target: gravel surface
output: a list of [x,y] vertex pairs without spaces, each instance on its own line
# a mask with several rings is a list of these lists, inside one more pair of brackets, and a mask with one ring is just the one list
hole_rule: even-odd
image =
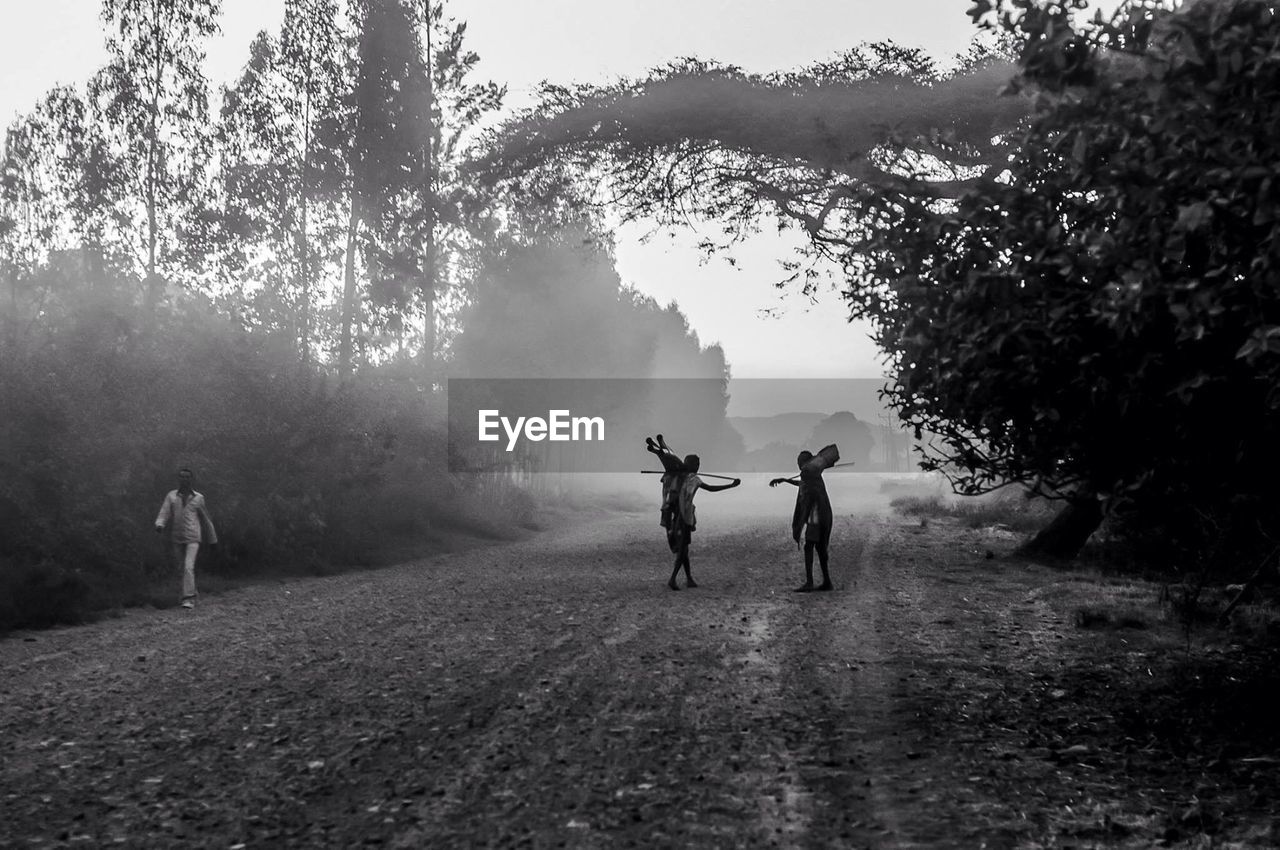
[[[1194,791],[1097,756],[1119,733],[1101,723],[1092,737],[1036,736],[1046,712],[1072,706],[1071,670],[1116,640],[1075,629],[1065,609],[1040,591],[1059,577],[1042,567],[1003,562],[1010,535],[920,524],[880,513],[837,517],[832,554],[836,592],[796,594],[801,561],[782,518],[717,517],[696,534],[691,558],[699,589],[667,591],[671,555],[648,513],[607,516],[524,540],[358,574],[256,586],[202,599],[196,610],[139,611],[87,626],[11,636],[1,641],[0,845],[169,847],[757,846],[850,847],[1150,846],[1153,841],[1190,842],[1202,829],[1168,833]],[[1249,846],[1267,846],[1278,833],[1263,809],[1220,826]]]

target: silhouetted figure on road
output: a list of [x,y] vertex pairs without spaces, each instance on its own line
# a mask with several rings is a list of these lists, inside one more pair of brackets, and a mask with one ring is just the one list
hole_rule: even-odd
[[679,536],[676,532],[675,517],[678,510],[679,491],[686,472],[683,459],[679,458],[666,444],[662,434],[658,434],[656,438],[646,438],[647,450],[656,455],[663,467],[663,474],[661,478],[662,496],[660,511],[660,524],[667,532],[669,546],[674,554],[679,550]]
[[[833,513],[822,475],[823,471],[839,462],[839,454],[835,443],[825,447],[816,455],[804,450],[796,457],[800,475],[790,478],[776,478],[769,482],[770,488],[782,483],[793,484],[799,488],[793,515],[792,526],[793,538],[799,547],[803,532],[806,579],[796,592],[825,591],[832,590],[828,561],[828,548],[833,522]],[[822,583],[815,588],[813,582],[813,557],[816,550],[822,573]]]
[[672,517],[673,530],[669,530],[669,536],[674,535],[676,556],[673,570],[668,585],[671,590],[679,590],[676,580],[682,567],[685,572],[687,588],[698,587],[692,576],[689,555],[691,535],[696,528],[696,517],[694,498],[699,489],[717,492],[737,487],[742,482],[736,478],[726,485],[707,485],[697,474],[701,462],[697,455],[691,454],[684,458],[683,465],[685,472],[678,486],[676,509]]

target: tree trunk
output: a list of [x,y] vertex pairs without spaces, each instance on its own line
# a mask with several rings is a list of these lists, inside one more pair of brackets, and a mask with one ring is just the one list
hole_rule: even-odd
[[300,355],[303,362],[310,362],[312,315],[312,288],[309,228],[311,117],[312,84],[309,75],[305,83],[303,125],[303,135],[300,192],[300,227],[298,233],[299,271],[299,290],[301,302],[300,331]]
[[159,277],[156,271],[157,226],[155,176],[152,163],[153,153],[148,154],[148,174],[146,188],[147,244],[146,279],[146,306],[148,314],[154,314],[159,303],[161,292]]
[[437,270],[436,250],[434,232],[428,231],[425,267],[425,279],[423,295],[424,305],[422,361],[429,368],[433,365],[436,343],[435,312]]
[[150,94],[150,123],[148,143],[145,185],[147,225],[147,265],[146,306],[148,315],[154,315],[161,296],[160,280],[156,270],[157,236],[157,183],[159,179],[159,140],[158,136],[163,65],[164,42],[161,37],[158,13],[153,9],[152,37],[154,41],[155,61],[154,77]]
[[1019,554],[1031,557],[1040,557],[1058,560],[1069,560],[1075,557],[1100,525],[1103,519],[1102,504],[1091,490],[1084,490],[1069,500],[1055,518],[1031,540],[1019,549]]
[[339,367],[340,375],[345,378],[351,374],[352,356],[352,328],[355,317],[355,306],[357,294],[355,272],[355,253],[357,242],[359,216],[357,200],[353,196],[348,226],[344,274],[344,287],[342,305],[342,324],[340,338]]
[[300,315],[299,320],[299,349],[300,357],[303,362],[310,362],[312,298],[310,270],[310,258],[308,232],[308,197],[304,188],[301,202],[300,227],[298,238]]
[[18,291],[19,285],[17,268],[13,265],[9,272],[9,291],[10,309],[5,321],[6,329],[5,340],[9,349],[8,356],[13,357],[18,349],[19,303]]
[[436,341],[435,320],[435,306],[437,290],[438,265],[436,231],[438,219],[437,212],[435,145],[436,130],[434,115],[435,84],[431,21],[432,4],[427,3],[426,49],[426,90],[428,131],[425,149],[425,170],[427,218],[423,294],[424,305],[422,361],[430,370],[434,363]]

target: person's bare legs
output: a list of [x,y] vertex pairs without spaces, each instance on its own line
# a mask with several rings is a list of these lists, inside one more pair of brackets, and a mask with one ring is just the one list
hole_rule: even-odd
[[795,592],[809,592],[814,590],[813,579],[813,556],[815,545],[812,541],[806,541],[804,545],[804,552],[806,579],[803,585],[795,589]]
[[691,574],[689,555],[690,536],[687,531],[682,533],[681,541],[671,577],[668,583],[668,587],[673,590],[679,590],[676,580],[682,566],[686,576],[686,585],[689,589],[698,587]]
[[818,555],[823,579],[822,584],[816,589],[820,591],[832,591],[833,587],[830,576],[828,564],[828,544],[824,542],[816,545]]

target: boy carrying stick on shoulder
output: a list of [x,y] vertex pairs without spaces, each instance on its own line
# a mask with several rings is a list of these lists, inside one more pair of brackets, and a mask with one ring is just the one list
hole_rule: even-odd
[[[802,530],[804,534],[805,582],[796,592],[829,591],[833,589],[828,566],[828,548],[833,522],[833,512],[822,475],[825,469],[836,465],[840,457],[836,444],[825,446],[817,455],[805,450],[797,456],[799,475],[791,478],[776,478],[769,482],[770,488],[785,483],[797,486],[798,490],[792,523],[793,538],[799,546]],[[818,554],[823,580],[815,589],[813,582],[813,558],[815,550]]]
[[668,586],[671,590],[679,590],[676,580],[682,566],[685,572],[687,588],[694,588],[698,586],[692,577],[689,556],[689,548],[691,541],[691,535],[696,528],[696,515],[694,503],[694,497],[699,489],[715,492],[731,489],[740,485],[740,479],[735,478],[729,483],[721,485],[711,485],[704,482],[697,474],[700,467],[700,458],[693,453],[684,458],[685,473],[678,489],[678,505],[673,517],[673,530],[676,546],[676,558]]
[[692,576],[689,559],[689,548],[692,533],[696,528],[694,497],[699,488],[714,492],[730,489],[740,485],[740,479],[734,478],[724,485],[712,485],[705,483],[697,473],[700,467],[700,458],[694,453],[680,459],[665,442],[659,433],[656,438],[646,438],[646,449],[656,455],[663,465],[662,486],[662,502],[660,512],[660,525],[666,529],[669,547],[676,557],[668,587],[673,590],[680,589],[676,582],[680,569],[685,569],[687,588],[698,587]]

